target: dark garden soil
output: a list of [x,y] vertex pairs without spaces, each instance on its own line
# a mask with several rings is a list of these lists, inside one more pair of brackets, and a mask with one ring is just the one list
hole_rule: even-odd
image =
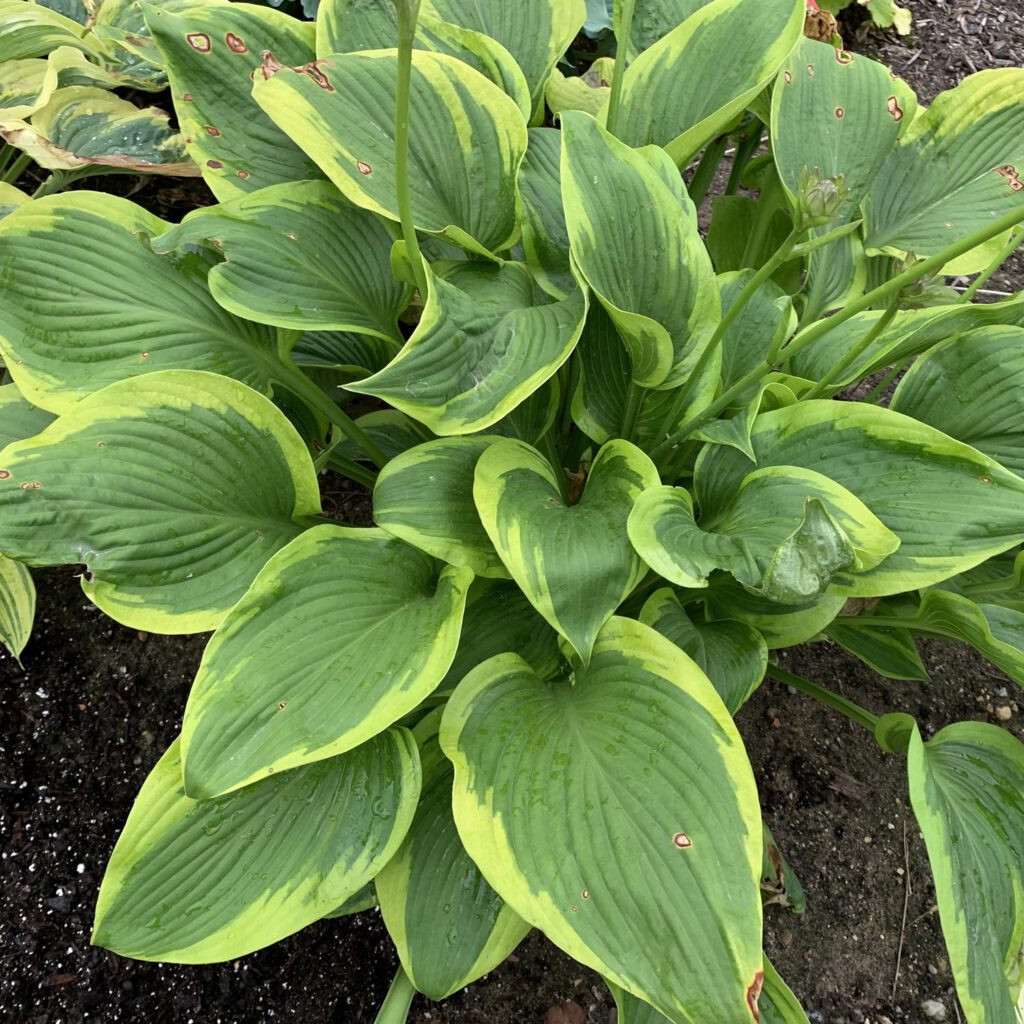
[[[110,623],[86,601],[71,570],[37,571],[40,604],[36,631],[24,655],[24,670],[0,652],[0,1021],[16,1024],[76,1024],[81,1021],[183,1024],[260,1024],[276,1020],[323,1024],[370,1024],[394,972],[395,958],[376,912],[317,924],[272,948],[224,965],[188,967],[135,963],[88,945],[94,899],[107,859],[141,781],[179,729],[181,711],[206,638],[145,636]],[[768,682],[739,715],[769,823],[807,891],[807,913],[798,916],[774,906],[766,914],[766,948],[817,1024],[894,1024],[926,1021],[921,1001],[938,1000],[950,1022],[959,1020],[922,842],[909,811],[902,759],[881,754],[871,738],[841,717]],[[932,683],[897,683],[882,679],[832,645],[813,645],[790,653],[785,665],[854,698],[875,712],[906,710],[929,732],[960,718],[998,722],[1024,736],[1024,704],[1003,676],[967,648],[935,642],[921,645]],[[846,45],[884,59],[911,82],[925,101],[975,69],[1024,64],[1024,2],[1020,0],[904,0],[915,14],[914,35],[904,40],[878,32],[855,15],[847,22]],[[535,933],[501,968],[443,1005],[416,1002],[413,1024],[609,1024],[613,1006],[599,977],[573,963]],[[202,186],[150,182],[134,197],[174,220],[194,204]],[[340,487],[325,496],[326,507],[348,522],[366,522],[366,502]],[[1024,289],[1024,265],[1020,259],[989,284],[994,292]]]

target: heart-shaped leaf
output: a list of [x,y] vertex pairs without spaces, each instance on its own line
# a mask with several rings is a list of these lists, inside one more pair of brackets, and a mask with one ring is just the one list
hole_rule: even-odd
[[377,530],[323,526],[307,531],[270,560],[209,642],[189,698],[182,729],[185,790],[197,800],[219,795],[277,772],[343,753],[379,733],[413,709],[439,685],[455,655],[471,571],[447,567],[439,573],[432,558]]
[[[5,270],[0,282],[0,348],[18,386],[28,399],[53,412],[65,412],[81,399],[112,382],[159,370],[185,368],[223,373],[268,394],[278,366],[276,330],[234,317],[215,303],[206,286],[207,262],[195,256],[178,261],[153,254],[147,240],[168,226],[135,204],[115,196],[79,191],[32,201],[0,221],[0,258]],[[106,259],[82,260],[83,247],[105,254]],[[111,270],[113,266],[132,269],[130,274]]]
[[305,444],[281,412],[269,401],[244,385],[219,375],[189,371],[165,371],[118,382],[84,399],[36,437],[10,444],[0,455],[0,550],[31,565],[83,564],[94,579],[89,596],[115,620],[152,632],[187,633],[214,629],[272,555],[301,532],[320,508],[317,480]]
[[27,568],[15,560],[0,555],[0,642],[15,659],[19,658],[31,634],[35,615],[36,593],[32,578]]
[[57,86],[57,71],[48,61],[36,58],[28,58],[21,60],[9,60],[0,65],[0,124],[9,119],[25,118],[44,106]]
[[674,167],[658,151],[636,152],[605,131],[590,115],[570,111],[562,117],[562,195],[573,260],[613,320],[632,358],[634,381],[646,387],[672,387],[685,380],[719,321],[719,299],[712,266],[698,229],[696,212]]
[[468,985],[500,964],[531,929],[494,891],[464,849],[452,813],[453,767],[440,750],[436,734],[424,737],[417,726],[423,775],[423,789],[416,815],[401,847],[375,880],[381,912],[405,970],[416,989],[437,1002]]
[[600,633],[588,668],[577,667],[572,678],[545,683],[517,655],[500,655],[465,677],[444,711],[441,746],[455,766],[454,815],[464,845],[488,881],[513,909],[572,956],[652,1004],[677,1024],[749,1024],[761,974],[761,819],[754,780],[739,734],[713,685],[687,656],[648,626],[614,617]]
[[421,421],[438,435],[470,434],[487,428],[512,411],[547,381],[570,355],[583,328],[587,307],[586,293],[578,286],[565,299],[553,300],[537,288],[525,266],[512,262],[503,264],[456,262],[443,279],[428,270],[429,294],[418,328],[392,363],[374,375],[349,386],[349,390],[378,397]]
[[155,251],[165,253],[210,240],[224,256],[224,261],[211,269],[207,283],[216,301],[236,315],[286,328],[363,332],[402,343],[396,319],[406,306],[412,289],[392,278],[390,260],[393,237],[377,217],[346,203],[334,187],[327,182],[311,181],[275,185],[222,204],[193,211],[180,224],[153,241]]
[[183,792],[179,743],[174,741],[143,785],[108,864],[97,903],[92,943],[136,959],[181,963],[208,963],[233,959],[280,940],[327,914],[359,891],[395,853],[412,821],[422,783],[415,741],[405,729],[392,729],[346,754],[289,771],[218,799],[194,801]]
[[87,37],[85,28],[69,18],[40,4],[27,3],[22,0],[0,0],[0,22],[4,27],[3,36],[0,42],[0,65],[13,60],[44,57],[51,51],[61,45],[75,46],[95,56],[99,48]]
[[[516,103],[478,72],[450,56],[417,50],[413,54],[409,123],[411,206],[416,227],[486,256],[508,247],[517,238],[515,176],[527,143],[526,123]],[[253,96],[265,111],[312,158],[351,202],[395,221],[400,220],[394,158],[394,89],[398,56],[391,50],[328,56],[307,67],[292,68],[271,57],[257,76]]]
[[645,574],[645,567],[630,545],[625,530],[626,520],[639,494],[659,483],[658,472],[647,455],[626,441],[614,440],[603,446],[591,466],[585,487],[576,505],[565,504],[554,469],[540,453],[523,442],[508,440],[489,446],[476,464],[473,494],[480,518],[501,560],[537,611],[588,661],[600,628]]
[[1010,1023],[1017,1019],[1021,984],[1019,959],[1024,915],[1024,748],[1016,738],[994,725],[964,721],[942,729],[926,743],[915,727],[907,756],[911,802],[926,843],[934,880],[940,918],[961,1005],[970,1024]]

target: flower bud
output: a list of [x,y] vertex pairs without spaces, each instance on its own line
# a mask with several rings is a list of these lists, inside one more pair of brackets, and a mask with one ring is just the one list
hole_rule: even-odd
[[822,178],[818,169],[810,172],[805,168],[801,175],[796,198],[798,218],[805,227],[818,227],[829,223],[837,217],[845,203],[849,193],[842,175],[831,178]]

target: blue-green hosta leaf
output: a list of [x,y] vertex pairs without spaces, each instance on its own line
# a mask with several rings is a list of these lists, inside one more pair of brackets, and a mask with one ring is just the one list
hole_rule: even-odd
[[538,124],[543,111],[543,89],[550,73],[581,28],[586,18],[585,0],[519,0],[515,3],[479,3],[475,0],[426,0],[423,11],[435,14],[449,22],[477,31],[499,42],[512,55],[524,74],[532,100],[535,120]]
[[189,698],[182,729],[185,791],[194,798],[209,798],[249,784],[270,774],[349,751],[397,721],[437,688],[454,658],[471,571],[446,567],[439,573],[432,558],[381,531],[324,525],[306,532],[270,559],[209,642]]
[[424,443],[391,460],[380,472],[374,490],[374,521],[385,531],[428,553],[453,565],[467,567],[482,577],[505,577],[507,573],[482,524],[473,500],[474,471],[479,457],[493,444],[502,439],[496,436],[441,438]]
[[1024,551],[1011,550],[986,561],[966,572],[939,584],[940,589],[962,594],[978,602],[1012,608],[1018,611],[1024,611]]
[[761,1024],[808,1024],[808,1017],[794,994],[765,955],[764,960],[764,979],[758,1003]]
[[421,320],[408,342],[392,363],[371,377],[349,386],[349,390],[378,397],[422,422],[437,435],[471,434],[489,427],[516,408],[550,378],[573,351],[583,327],[587,309],[587,295],[579,285],[563,299],[555,300],[538,289],[524,264],[510,263],[458,262],[442,277],[427,269],[429,292]]
[[822,632],[840,613],[847,600],[844,596],[827,592],[815,600],[800,606],[778,604],[751,592],[729,577],[718,577],[714,586],[693,596],[704,602],[709,620],[738,620],[756,629],[764,638],[770,650],[785,648],[807,642]]
[[[759,467],[795,466],[822,472],[861,500],[900,541],[900,548],[874,568],[858,573],[840,572],[831,583],[836,594],[867,597],[884,596],[935,584],[1020,543],[1024,536],[1024,481],[981,453],[909,417],[870,404],[806,401],[761,415],[755,423],[751,441]],[[730,507],[750,469],[749,460],[734,450],[720,446],[706,448],[698,461],[695,482],[698,502],[705,517],[712,521]]]
[[827,637],[882,675],[892,679],[929,681],[929,676],[922,662],[910,631],[898,625],[880,625],[876,628],[864,629],[844,623],[834,622],[824,631]]
[[663,146],[678,166],[685,166],[698,151],[742,113],[748,103],[769,84],[801,36],[806,8],[804,0],[716,0],[697,9],[693,14],[637,57],[624,74],[621,107],[615,133],[632,147],[653,144]]
[[43,107],[32,115],[31,122],[3,117],[0,121],[0,135],[9,143],[29,154],[37,164],[49,170],[76,169],[89,166],[108,167],[128,172],[151,173],[179,176],[199,176],[199,168],[187,157],[181,136],[170,128],[168,114],[155,107],[140,109],[130,102],[102,89],[88,86],[73,86],[56,90]]
[[424,785],[415,818],[400,849],[375,880],[382,914],[404,968],[416,989],[437,1002],[481,977],[503,961],[525,936],[531,927],[509,908],[490,886],[463,847],[452,813],[453,767],[441,751],[435,734],[419,742]]
[[640,621],[655,629],[691,657],[712,682],[731,714],[735,714],[764,679],[768,660],[768,649],[764,638],[752,627],[742,622],[725,620],[708,622],[696,620],[689,615],[672,589],[663,587],[649,597],[640,614]]
[[690,493],[681,487],[654,487],[638,498],[628,522],[630,540],[643,559],[663,577],[686,588],[706,587],[708,574],[717,569],[728,571],[742,584],[781,604],[801,605],[821,595],[837,575],[861,574],[878,566],[899,547],[899,539],[854,494],[821,473],[792,466],[778,465],[762,467],[746,475],[730,503],[704,513],[698,526]]
[[10,215],[15,210],[29,202],[30,198],[27,194],[9,183],[0,182],[0,221]]
[[327,369],[342,371],[352,379],[357,379],[382,368],[400,351],[398,343],[388,338],[360,333],[333,331],[307,331],[299,338],[291,352],[292,359],[295,364],[312,370]]
[[91,599],[120,623],[154,632],[198,632],[215,628],[273,554],[300,533],[320,508],[316,476],[302,439],[270,401],[240,383],[218,375],[193,371],[165,371],[121,381],[88,396],[35,437],[9,445],[0,455],[0,551],[32,565],[84,564],[94,581],[87,590]]
[[487,429],[488,433],[521,440],[531,444],[538,444],[544,436],[552,427],[561,407],[561,387],[558,376],[553,376],[519,405]]
[[86,25],[89,20],[90,12],[86,5],[85,0],[35,0],[40,5],[56,12],[80,25]]
[[[90,21],[90,36],[99,43],[101,50],[96,64],[117,81],[118,85],[146,91],[157,92],[167,87],[164,58],[145,21],[147,0],[99,0],[94,5],[96,9]],[[161,0],[159,6],[163,9],[176,12],[196,6],[205,0]]]
[[[1013,209],[1020,208],[1024,220],[1024,68],[979,71],[942,95],[910,125],[900,144],[879,172],[865,202],[865,244],[870,250],[900,254],[910,251],[921,257],[933,255]],[[982,269],[991,259],[983,248],[954,264],[957,274]]]
[[670,1024],[669,1019],[662,1014],[653,1006],[612,982],[605,979],[614,1000],[618,1016],[616,1024]]
[[314,68],[313,27],[272,8],[236,3],[195,3],[180,11],[146,5],[146,22],[163,56],[177,115],[189,152],[216,198],[225,201],[272,184],[321,177],[315,162],[252,102],[252,75],[262,79],[261,53],[269,51],[283,64]]
[[[525,118],[530,118],[532,102],[529,87],[521,69],[506,48],[486,34],[445,21],[421,11],[416,24],[415,48],[450,55],[480,72],[514,100]],[[393,3],[366,3],[361,0],[323,0],[317,15],[317,56],[327,57],[333,54],[392,48],[398,44],[397,10]]]
[[[631,61],[640,53],[652,46],[701,8],[708,5],[713,0],[646,0],[636,5],[631,24],[627,55]],[[621,9],[615,12],[617,40],[622,36]]]
[[749,1024],[761,972],[761,903],[758,888],[762,856],[761,822],[754,780],[739,734],[712,684],[689,658],[648,626],[615,617],[602,630],[587,668],[577,667],[572,680],[544,681],[513,653],[492,658],[462,680],[444,713],[441,746],[455,765],[454,811],[460,837],[486,879],[514,910],[572,956],[655,1006],[677,1024]]
[[[206,284],[207,263],[195,256],[176,261],[153,254],[148,239],[165,231],[167,224],[126,199],[99,193],[77,191],[32,201],[0,221],[0,260],[5,270],[0,282],[0,350],[25,398],[53,412],[65,412],[79,400],[110,383],[156,370],[181,368],[207,370],[235,378],[268,394],[278,366],[275,330],[230,315],[211,297]],[[95,258],[82,259],[87,249]]]
[[[886,366],[899,364],[944,340],[984,326],[1005,325],[1024,326],[1024,295],[997,303],[948,305],[899,312],[889,326],[833,384],[845,387]],[[859,314],[833,330],[795,357],[789,364],[791,372],[810,380],[818,380],[852,347],[869,333],[885,311],[875,310]]]
[[[433,439],[432,434],[418,422],[395,410],[385,409],[372,412],[359,417],[358,426],[384,453],[391,460],[412,448]],[[332,448],[332,455],[364,462],[368,458],[355,442],[345,439]]]
[[0,65],[0,124],[10,119],[25,118],[44,106],[57,86],[57,72],[48,61],[36,58],[7,61]]
[[639,494],[660,482],[655,466],[643,452],[626,441],[614,440],[603,446],[591,466],[584,490],[577,504],[565,505],[554,469],[540,453],[520,441],[506,440],[487,447],[476,464],[473,492],[479,516],[503,564],[537,610],[572,645],[586,663],[600,629],[645,574],[645,566],[630,546],[625,530],[626,520]]
[[889,407],[928,424],[983,452],[1017,474],[1024,474],[1024,327],[988,327],[952,338],[931,349],[916,361],[900,383]]
[[393,236],[376,216],[348,204],[328,182],[312,181],[273,185],[222,204],[193,211],[178,225],[154,241],[155,251],[167,253],[210,240],[224,256],[224,262],[211,269],[208,281],[211,293],[222,306],[238,316],[287,328],[361,332],[381,336],[400,344],[403,339],[396,320],[407,304],[412,290],[392,277],[390,259]]
[[1021,948],[1024,935],[1024,747],[1010,733],[985,723],[961,722],[944,728],[926,743],[915,728],[907,755],[911,802],[928,850],[942,926],[960,1002],[969,1024],[1016,1024],[1021,986]]
[[18,660],[30,637],[35,616],[36,592],[32,578],[27,568],[19,562],[0,555],[0,643]]
[[573,291],[577,286],[570,267],[569,240],[562,203],[560,162],[561,154],[561,132],[552,128],[530,128],[528,146],[518,174],[518,189],[521,206],[523,248],[527,264],[543,288],[555,297],[563,297]]
[[363,888],[395,853],[412,821],[422,783],[415,741],[405,729],[391,729],[346,754],[293,770],[215,800],[194,801],[182,789],[179,741],[173,743],[144,783],[108,864],[97,903],[92,943],[136,959],[183,963],[207,963],[234,959],[286,937],[327,914]]
[[562,663],[557,635],[533,607],[515,584],[507,581],[481,581],[475,584],[468,597],[459,644],[454,661],[441,685],[442,690],[456,686],[469,671],[493,656],[508,652],[516,653],[527,662],[540,677],[549,678],[558,671]]
[[[515,177],[527,143],[526,123],[515,102],[481,74],[451,56],[416,50],[413,54],[410,108],[410,180],[412,213],[417,228],[484,255],[508,248],[517,238]],[[256,79],[253,97],[275,122],[310,155],[352,203],[398,222],[399,218],[394,157],[394,92],[397,69],[396,50],[331,55],[305,67],[293,68],[270,59]]]
[[11,443],[35,436],[52,423],[55,417],[50,413],[32,404],[23,397],[16,384],[0,385],[0,450]]
[[791,54],[775,83],[772,102],[772,150],[781,180],[791,198],[797,193],[802,172],[818,170],[822,178],[842,177],[848,196],[836,222],[844,222],[854,216],[860,203],[897,142],[898,137],[912,122],[916,112],[916,98],[912,90],[880,63],[804,37]]
[[40,5],[19,0],[0,0],[0,22],[3,26],[3,35],[0,41],[0,66],[9,61],[29,58],[44,57],[59,46],[66,45],[74,46],[95,56],[99,49],[86,36],[86,27],[57,12]]
[[673,387],[686,379],[719,320],[719,302],[713,268],[698,229],[696,212],[677,173],[659,151],[636,152],[603,130],[590,115],[570,111],[562,117],[562,195],[573,261],[613,320],[631,356],[634,381],[646,387]]

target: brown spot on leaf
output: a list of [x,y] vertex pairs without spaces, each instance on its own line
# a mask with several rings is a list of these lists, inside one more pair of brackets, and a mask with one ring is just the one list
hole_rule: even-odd
[[5,469],[0,470],[0,480],[5,480],[11,478],[11,473]]
[[807,73],[809,77],[813,78],[815,75],[815,70],[814,66],[809,64],[807,67]]
[[205,132],[212,137],[220,137],[222,134],[220,130],[214,126],[210,125],[204,125],[203,127]]
[[283,711],[288,705],[288,701],[279,701],[277,705],[278,711]]
[[837,107],[835,110],[835,115],[837,119],[842,119],[845,114],[845,110],[841,107]]
[[151,353],[148,351],[143,351],[141,354],[141,358],[144,360],[149,358]]
[[98,441],[97,447],[102,449],[106,447],[105,442],[100,441],[99,443]]
[[20,488],[24,491],[32,488],[32,482],[24,482],[20,484]]
[[205,33],[191,33],[185,36],[187,43],[196,51],[202,53],[209,53],[212,48],[212,42],[210,36]]
[[187,93],[182,94],[182,100],[188,102],[192,102],[194,98],[190,92],[185,92]]
[[287,232],[286,235],[290,240],[298,241],[298,235],[293,232]]
[[792,73],[788,70],[784,72],[784,77],[787,84],[792,83],[793,79]]
[[589,890],[584,889],[581,894],[583,900],[589,900],[590,896]]
[[1024,191],[1024,181],[1019,170],[1011,164],[1007,164],[996,168],[996,173],[1003,177],[1009,182],[1011,189],[1015,192],[1019,192]]
[[232,32],[228,32],[225,36],[225,41],[227,46],[233,53],[242,54],[248,52],[247,46],[243,39]]
[[262,65],[260,69],[265,79],[268,80],[285,66],[275,57],[272,51],[265,50],[261,52]]
[[293,66],[284,64],[275,57],[271,50],[261,51],[262,65],[260,69],[266,81],[285,68],[299,74],[306,75],[325,91],[334,92],[334,87],[330,82],[325,72],[321,69],[321,65],[332,66],[326,61],[321,59],[309,62],[303,65]]
[[357,161],[357,168],[361,174],[368,176],[372,173],[372,167],[368,164],[362,161]]
[[243,180],[248,180],[251,176],[250,172],[243,169],[239,169],[236,173],[239,178]]
[[678,832],[673,837],[673,844],[679,849],[689,849],[693,844],[689,836],[682,832]]
[[981,482],[985,484],[992,484],[992,477],[985,475],[980,477]]
[[830,42],[838,30],[838,23],[832,12],[808,9],[805,16],[804,29],[804,35],[808,38],[822,42]]
[[835,49],[835,57],[838,64],[847,65],[853,63],[854,58],[852,54],[845,50],[839,49]]
[[897,97],[894,95],[888,98],[887,103],[887,108],[890,114],[897,123],[902,121],[905,113],[898,101]]
[[578,912],[578,907],[574,905],[570,908],[572,913],[574,913],[574,914]]
[[747,988],[746,997],[747,1006],[755,1022],[760,1022],[760,1013],[758,1005],[758,1001],[762,990],[764,978],[763,970],[758,970],[755,974],[751,983]]
[[223,162],[215,159],[211,159],[207,161],[207,166],[212,169],[222,169],[224,166]]

